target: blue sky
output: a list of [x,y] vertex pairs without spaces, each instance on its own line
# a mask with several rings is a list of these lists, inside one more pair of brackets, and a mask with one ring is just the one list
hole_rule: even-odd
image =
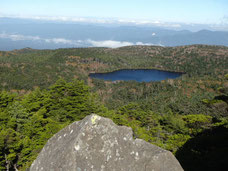
[[150,20],[168,22],[194,23],[207,24],[228,24],[228,0],[0,0],[0,16],[27,16],[25,17],[33,16],[55,16],[62,17],[60,16],[69,17],[84,17],[126,19],[146,20]]

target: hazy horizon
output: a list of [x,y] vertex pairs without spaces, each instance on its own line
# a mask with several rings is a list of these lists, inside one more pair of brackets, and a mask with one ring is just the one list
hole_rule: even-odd
[[117,0],[116,1],[92,0],[79,1],[71,0],[62,1],[58,0],[51,0],[47,1],[41,0],[36,0],[32,1],[26,0],[9,0],[0,2],[0,50],[10,50],[28,47],[39,49],[50,49],[76,47],[109,47],[113,48],[125,46],[138,45],[177,46],[197,44],[216,45],[228,46],[228,1],[222,0],[193,0],[189,1],[173,0],[127,0],[123,1]]
[[197,30],[204,29],[219,30],[228,31],[228,1],[224,0],[193,0],[189,1],[175,0],[162,0],[158,1],[154,0],[126,0],[122,1],[118,0],[113,1],[97,0],[86,0],[82,1],[68,0],[64,1],[58,0],[51,0],[47,1],[43,0],[36,0],[32,1],[28,0],[9,0],[0,2],[0,17],[22,18],[26,18],[40,20],[56,21],[87,22],[108,24],[113,23],[144,25],[151,25],[168,27],[181,30],[183,25],[194,27],[194,25],[202,27]]

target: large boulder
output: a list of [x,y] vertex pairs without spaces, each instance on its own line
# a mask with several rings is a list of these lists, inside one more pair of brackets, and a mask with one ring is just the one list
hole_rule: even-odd
[[81,121],[75,122],[61,130],[51,138],[49,140],[42,150],[37,158],[32,164],[29,171],[91,171],[89,170],[98,171],[183,171],[183,170],[179,163],[172,153],[139,139],[134,139],[132,135],[132,129],[128,127],[115,125],[112,120],[98,116],[94,114],[88,116]]

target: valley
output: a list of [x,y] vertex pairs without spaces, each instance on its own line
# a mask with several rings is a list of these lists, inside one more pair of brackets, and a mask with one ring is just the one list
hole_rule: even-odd
[[[48,139],[62,128],[71,123],[82,119],[89,114],[94,113],[110,118],[117,124],[132,127],[135,138],[141,138],[151,143],[173,152],[176,156],[185,170],[192,170],[192,166],[199,165],[204,168],[219,169],[227,158],[220,161],[220,165],[215,164],[219,160],[219,155],[223,155],[227,150],[226,146],[217,146],[215,142],[206,146],[203,140],[209,136],[213,141],[222,141],[227,142],[228,116],[227,86],[228,82],[228,47],[220,46],[196,45],[169,47],[151,46],[130,46],[118,48],[76,48],[49,50],[37,50],[28,48],[17,50],[0,52],[0,86],[1,90],[0,97],[0,140],[1,156],[8,156],[7,161],[23,170],[29,166]],[[120,81],[113,82],[89,77],[89,73],[100,73],[116,71],[122,69],[156,69],[165,71],[186,73],[179,78],[152,82]],[[209,150],[217,147],[218,151],[214,162],[205,160],[208,156],[213,155]],[[0,167],[4,168],[6,158],[2,157],[0,161]],[[204,162],[199,163],[195,160],[191,160],[197,156]],[[196,148],[196,143],[206,148]],[[185,157],[186,150],[190,154],[189,158]],[[216,130],[223,130],[217,135]]]

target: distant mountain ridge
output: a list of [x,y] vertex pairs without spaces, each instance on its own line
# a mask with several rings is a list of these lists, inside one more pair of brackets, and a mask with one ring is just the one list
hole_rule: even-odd
[[224,31],[219,31],[201,30],[197,32],[193,32],[186,30],[179,31],[152,26],[127,26],[115,25],[117,26],[107,24],[107,26],[90,23],[68,23],[49,21],[40,21],[28,19],[22,19],[0,18],[0,50],[8,50],[19,49],[29,47],[36,49],[54,49],[58,48],[81,47],[118,47],[132,45],[147,45],[170,46],[177,46],[197,44],[216,45],[228,46],[228,32]]

